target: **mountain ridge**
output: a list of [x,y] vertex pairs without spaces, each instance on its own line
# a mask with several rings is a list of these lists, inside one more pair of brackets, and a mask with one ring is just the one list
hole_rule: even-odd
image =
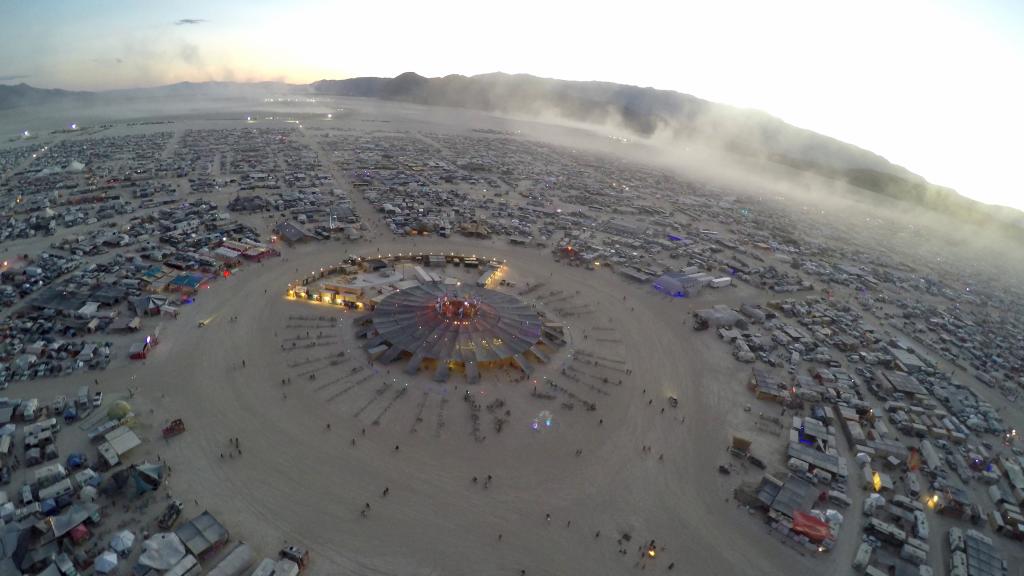
[[445,106],[524,116],[552,113],[570,120],[597,125],[614,125],[641,137],[652,137],[682,143],[693,140],[742,156],[773,162],[980,223],[994,220],[1024,230],[1024,212],[1012,208],[986,204],[965,197],[950,188],[939,186],[869,150],[793,125],[764,112],[716,103],[680,92],[597,81],[567,81],[522,74],[496,72],[472,76],[454,74],[431,79],[409,71],[394,77],[361,77],[339,80],[323,79],[306,85],[277,82],[242,83],[234,82],[186,82],[154,87],[94,92],[34,88],[26,84],[0,85],[0,110],[32,105],[68,102],[86,104],[101,102],[105,97],[150,98],[195,95],[230,98],[261,90],[271,93],[309,94],[372,98],[434,106]]

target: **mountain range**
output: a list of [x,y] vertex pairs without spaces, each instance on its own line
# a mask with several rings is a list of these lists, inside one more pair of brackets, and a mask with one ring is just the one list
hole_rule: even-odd
[[139,99],[194,96],[232,98],[254,93],[294,93],[370,98],[436,106],[457,107],[519,116],[556,115],[576,122],[615,126],[641,137],[656,137],[662,142],[697,142],[742,156],[778,163],[979,223],[1005,223],[1024,230],[1024,213],[1013,209],[983,204],[962,196],[951,189],[938,186],[872,152],[790,124],[762,112],[723,105],[678,92],[603,82],[566,81],[519,74],[492,73],[474,76],[453,75],[431,78],[408,72],[392,78],[363,77],[341,80],[321,80],[305,86],[272,82],[245,84],[227,82],[181,83],[161,87],[101,92],[78,92],[34,88],[28,85],[0,86],[0,109],[59,103],[91,104],[114,98]]

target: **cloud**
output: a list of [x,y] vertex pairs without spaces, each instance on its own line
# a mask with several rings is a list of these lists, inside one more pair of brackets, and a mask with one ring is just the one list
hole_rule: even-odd
[[177,26],[186,25],[195,25],[202,24],[208,21],[204,19],[184,18],[186,19],[181,19],[173,23]]
[[181,45],[179,52],[179,58],[187,64],[194,67],[201,67],[203,64],[203,60],[200,54],[199,48],[194,44],[186,43]]
[[6,82],[16,80],[25,79],[31,77],[31,75],[25,74],[21,74],[17,75],[0,76],[0,82]]

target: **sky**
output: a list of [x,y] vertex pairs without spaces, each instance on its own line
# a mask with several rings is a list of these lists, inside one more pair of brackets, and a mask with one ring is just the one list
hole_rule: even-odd
[[1024,185],[1019,173],[1024,123],[1024,0],[857,0],[695,0],[610,2],[565,0],[501,2],[447,1],[332,2],[317,0],[251,0],[151,2],[101,0],[0,2],[0,84],[27,83],[38,87],[98,90],[211,80],[244,81],[279,80],[297,83],[362,76],[393,76],[410,70],[426,76],[507,72],[573,80],[600,80],[680,91],[713,101],[766,111],[790,123],[866,148],[929,179],[977,200],[1024,209]]

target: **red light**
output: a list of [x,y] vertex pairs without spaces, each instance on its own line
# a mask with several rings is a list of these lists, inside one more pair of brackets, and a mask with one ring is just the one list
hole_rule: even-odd
[[223,276],[226,278],[230,276],[231,275],[230,271],[226,270],[223,271]]

